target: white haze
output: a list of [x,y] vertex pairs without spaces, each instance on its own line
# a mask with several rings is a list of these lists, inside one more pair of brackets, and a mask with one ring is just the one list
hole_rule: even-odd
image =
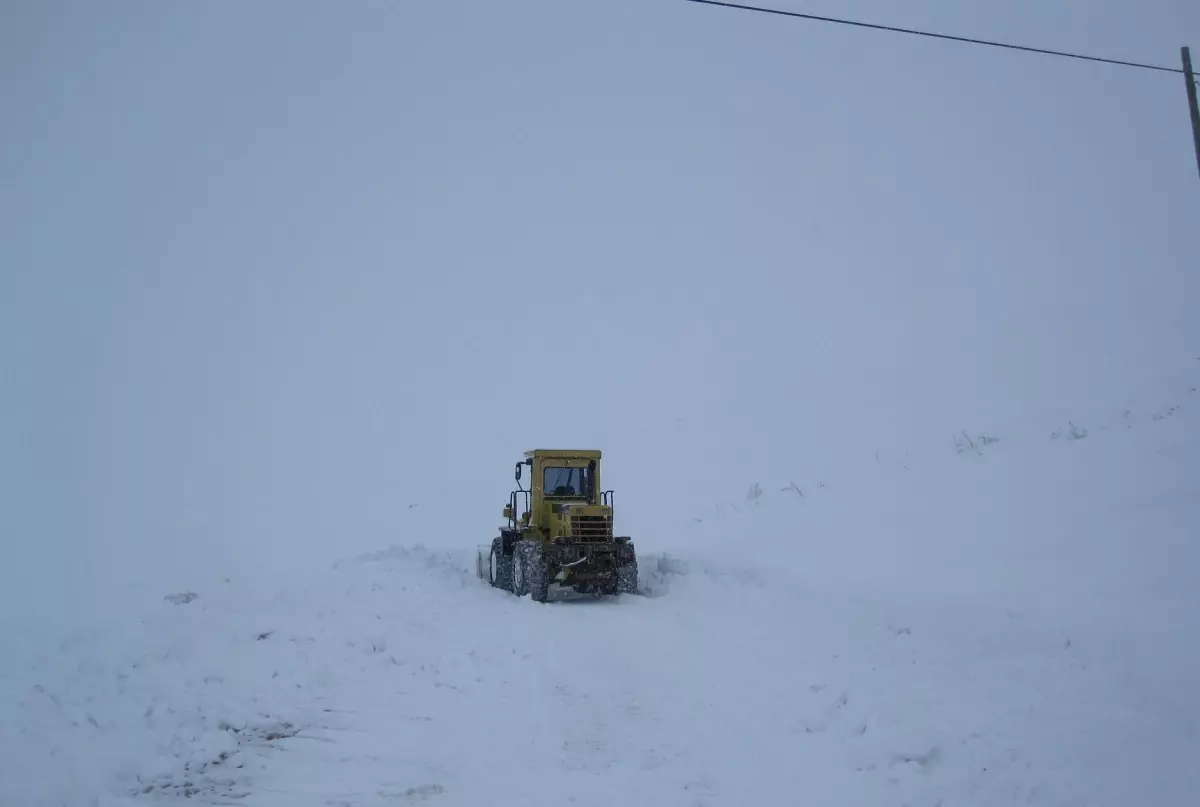
[[[1025,415],[1133,400],[1146,388],[1183,380],[1200,352],[1194,306],[1200,297],[1199,190],[1179,77],[784,20],[669,0],[508,3],[225,4],[15,3],[0,18],[0,502],[5,550],[0,582],[6,619],[85,620],[98,611],[227,577],[285,576],[392,543],[465,546],[492,536],[520,451],[537,446],[603,447],[624,530],[648,548],[675,538],[680,521],[765,479],[811,478],[833,468],[996,429]],[[1180,43],[1200,44],[1200,13],[1191,2],[1016,2],[993,8],[939,0],[897,7],[881,2],[803,4],[803,9],[1175,65]]]

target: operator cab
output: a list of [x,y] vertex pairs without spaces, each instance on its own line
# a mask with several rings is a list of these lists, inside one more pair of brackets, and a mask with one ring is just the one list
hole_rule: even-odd
[[547,464],[544,468],[543,490],[545,498],[559,500],[577,499],[587,501],[591,500],[595,482],[594,463],[581,467],[567,467]]

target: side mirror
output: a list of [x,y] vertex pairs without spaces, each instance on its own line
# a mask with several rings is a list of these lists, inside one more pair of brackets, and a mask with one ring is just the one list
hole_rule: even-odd
[[518,462],[515,467],[515,479],[518,481],[522,478],[522,463]]

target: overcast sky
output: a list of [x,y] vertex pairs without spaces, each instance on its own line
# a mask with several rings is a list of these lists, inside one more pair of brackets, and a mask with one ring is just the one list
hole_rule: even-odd
[[[23,2],[0,6],[0,479],[5,595],[36,612],[61,591],[168,590],[214,574],[328,561],[393,542],[462,545],[491,540],[521,451],[538,446],[603,447],[626,529],[648,547],[693,504],[768,475],[807,471],[854,452],[913,446],[1083,400],[1114,400],[1200,357],[1200,193],[1181,77],[784,19],[669,0],[454,2]],[[775,6],[1177,66],[1180,44],[1200,48],[1200,6],[1187,0],[848,1],[776,0]]]

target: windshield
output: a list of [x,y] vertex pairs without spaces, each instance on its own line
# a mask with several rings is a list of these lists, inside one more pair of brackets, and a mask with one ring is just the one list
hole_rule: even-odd
[[546,467],[544,473],[544,484],[543,489],[545,497],[562,498],[589,498],[592,487],[592,479],[588,468]]

